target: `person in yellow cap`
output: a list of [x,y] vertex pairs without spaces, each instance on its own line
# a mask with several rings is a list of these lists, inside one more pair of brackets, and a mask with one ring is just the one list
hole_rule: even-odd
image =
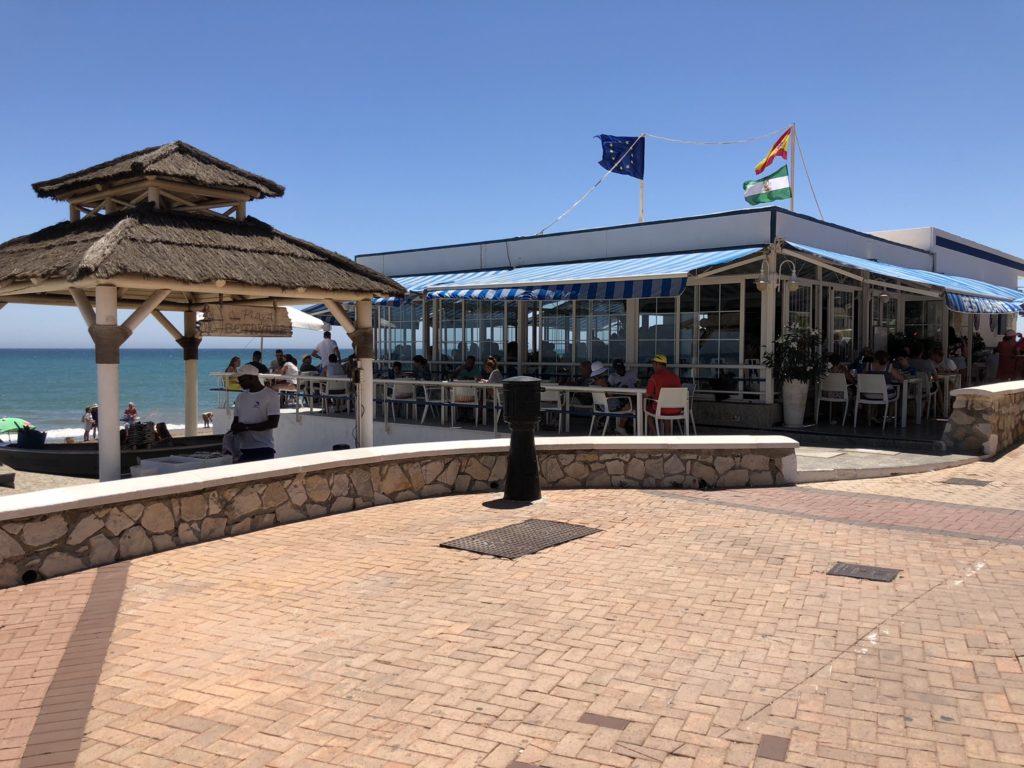
[[[668,359],[665,354],[654,354],[650,361],[653,368],[653,372],[647,383],[645,403],[646,410],[650,413],[655,413],[656,405],[662,387],[677,388],[682,386],[681,381],[677,375],[667,368]],[[666,415],[677,415],[681,409],[666,409],[662,413]]]

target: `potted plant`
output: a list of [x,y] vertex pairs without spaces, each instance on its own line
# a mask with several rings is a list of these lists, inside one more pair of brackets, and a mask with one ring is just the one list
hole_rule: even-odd
[[807,396],[810,385],[818,382],[827,374],[828,364],[822,349],[821,335],[819,331],[803,327],[789,326],[775,341],[773,350],[765,354],[762,364],[770,368],[776,381],[782,381],[782,392],[784,424],[791,427],[802,426],[806,408]]

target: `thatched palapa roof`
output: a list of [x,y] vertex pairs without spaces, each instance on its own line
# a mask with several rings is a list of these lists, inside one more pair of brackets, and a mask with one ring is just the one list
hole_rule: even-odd
[[267,197],[278,197],[284,194],[284,187],[271,180],[245,170],[206,153],[182,141],[175,141],[164,145],[140,150],[51,180],[38,182],[32,185],[38,196],[63,199],[89,187],[153,176],[205,187],[245,190],[255,199]]
[[346,257],[284,233],[250,216],[243,220],[158,210],[144,204],[124,211],[51,226],[0,245],[0,301],[30,300],[34,303],[68,303],[68,287],[79,287],[90,294],[97,283],[118,284],[122,305],[137,303],[161,286],[173,289],[163,307],[171,308],[257,296],[293,298],[350,294],[401,296],[406,292],[397,282]]

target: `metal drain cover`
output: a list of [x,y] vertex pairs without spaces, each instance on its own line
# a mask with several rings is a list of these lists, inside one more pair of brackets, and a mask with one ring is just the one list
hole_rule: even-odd
[[841,576],[859,579],[886,582],[892,582],[901,571],[897,569],[892,569],[866,565],[850,563],[837,562],[828,570],[827,575]]
[[968,478],[950,478],[941,482],[947,484],[969,486],[976,486],[981,487],[989,485],[991,481],[980,480]]
[[503,558],[513,559],[599,532],[599,529],[553,521],[530,519],[523,522],[487,531],[442,543],[440,547],[463,550]]

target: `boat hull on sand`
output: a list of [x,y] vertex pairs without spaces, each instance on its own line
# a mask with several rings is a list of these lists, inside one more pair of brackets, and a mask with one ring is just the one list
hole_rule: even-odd
[[[26,448],[11,444],[0,444],[0,464],[18,471],[96,479],[99,474],[98,444],[93,442],[70,444],[47,443],[42,448]],[[222,436],[208,436],[174,438],[171,443],[150,448],[130,449],[121,447],[121,476],[128,476],[131,468],[141,460],[197,452],[221,451]]]

